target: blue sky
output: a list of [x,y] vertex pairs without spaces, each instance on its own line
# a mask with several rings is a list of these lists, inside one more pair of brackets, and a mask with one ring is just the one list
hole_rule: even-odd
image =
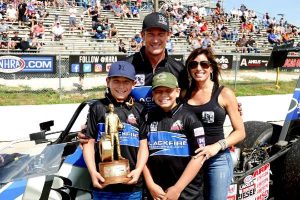
[[298,0],[223,0],[223,7],[224,5],[226,11],[230,11],[233,7],[238,8],[239,8],[242,3],[247,6],[247,8],[255,10],[259,15],[259,13],[263,14],[263,13],[267,12],[273,17],[275,16],[277,20],[281,17],[276,14],[282,13],[288,21],[290,23],[295,25],[300,26],[300,1]]

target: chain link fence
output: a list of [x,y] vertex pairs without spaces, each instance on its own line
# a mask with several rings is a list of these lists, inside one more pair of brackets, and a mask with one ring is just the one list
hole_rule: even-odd
[[[38,94],[43,95],[44,101],[38,104],[44,103],[48,104],[53,103],[66,103],[79,102],[87,98],[102,98],[106,85],[106,77],[110,63],[119,60],[127,55],[67,55],[63,54],[55,55],[48,55],[28,54],[24,55],[18,54],[10,54],[0,56],[0,105],[4,105],[27,104],[31,104],[28,99],[30,95],[36,95],[39,99]],[[217,55],[217,60],[222,68],[221,81],[231,85],[235,90],[237,85],[242,81],[253,85],[258,84],[257,80],[265,80],[261,84],[269,83],[267,84],[275,84],[276,72],[273,68],[267,68],[268,57],[264,56],[260,56],[233,54],[225,54],[223,55]],[[298,66],[291,71],[286,78],[282,76],[281,80],[286,79],[289,80],[294,79],[298,79],[300,66]],[[13,72],[17,66],[25,68],[21,71]],[[4,99],[11,99],[9,103]],[[182,60],[186,60],[186,54]]]

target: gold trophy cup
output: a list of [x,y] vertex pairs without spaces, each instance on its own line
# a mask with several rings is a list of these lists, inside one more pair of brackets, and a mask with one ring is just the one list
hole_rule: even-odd
[[[113,103],[108,105],[109,112],[105,119],[105,132],[104,136],[100,139],[99,144],[99,148],[101,161],[99,164],[99,169],[100,173],[105,179],[104,185],[108,185],[111,184],[124,183],[130,180],[127,176],[130,170],[129,161],[121,156],[120,146],[119,131],[124,128],[117,114],[114,113],[114,107]],[[114,158],[115,149],[117,152],[117,159]]]

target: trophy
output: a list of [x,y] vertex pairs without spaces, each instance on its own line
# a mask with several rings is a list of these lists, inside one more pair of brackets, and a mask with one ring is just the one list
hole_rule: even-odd
[[[109,112],[105,118],[105,134],[101,138],[99,142],[99,148],[101,160],[99,164],[99,169],[100,173],[105,179],[104,185],[129,182],[127,181],[131,180],[127,176],[130,170],[129,163],[128,159],[123,158],[121,155],[120,145],[119,132],[121,130],[124,128],[117,114],[114,113],[114,105],[109,103],[108,108]],[[117,153],[117,159],[115,159],[115,149]]]

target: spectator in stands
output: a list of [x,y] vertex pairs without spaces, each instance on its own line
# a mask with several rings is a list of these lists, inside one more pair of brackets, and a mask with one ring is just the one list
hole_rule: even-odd
[[61,25],[60,22],[56,22],[56,23],[52,28],[52,41],[61,41],[59,40],[63,39],[64,29]]
[[202,33],[208,31],[208,22],[207,21],[201,26],[200,31]]
[[283,32],[282,35],[282,42],[286,44],[287,43],[290,41],[291,41],[290,33],[286,32]]
[[171,39],[168,39],[166,45],[166,47],[165,47],[168,53],[173,53],[174,51],[174,45]]
[[97,7],[93,7],[93,6],[88,9],[88,14],[92,19],[92,28],[94,32],[96,31],[96,27],[98,23],[98,13],[99,15],[98,10],[98,8]]
[[211,37],[214,42],[218,41],[221,37],[221,33],[219,29],[217,28],[216,28],[212,31],[211,36],[213,37]]
[[10,42],[10,38],[8,36],[8,32],[2,32],[2,34],[0,36],[0,41],[1,41],[0,43],[1,49],[6,49],[11,47]]
[[98,22],[97,26],[96,24],[96,29],[95,38],[98,39],[105,39],[106,37],[106,30],[104,26],[102,21],[100,22]]
[[73,31],[76,27],[76,19],[77,9],[75,7],[75,3],[72,3],[72,6],[69,10],[69,31]]
[[23,38],[19,37],[19,33],[18,31],[14,31],[14,35],[11,39],[11,48],[14,49],[21,49],[21,43],[22,39]]
[[18,6],[18,16],[19,26],[23,26],[26,24],[24,23],[28,21],[27,10],[27,5],[25,1],[21,1],[19,5]]
[[112,5],[111,0],[104,0],[103,6],[103,10],[111,10],[112,9]]
[[243,35],[243,36],[239,38],[236,42],[235,47],[236,45],[236,52],[241,53],[245,53],[247,50],[246,44],[247,40],[245,35]]
[[123,12],[120,1],[118,1],[114,4],[113,9],[114,16],[115,16],[119,18],[122,18],[123,16]]
[[246,23],[246,33],[248,34],[252,32],[253,32],[253,23],[251,21],[248,21],[247,25]]
[[12,22],[16,22],[17,20],[17,12],[16,8],[14,8],[12,4],[9,4],[8,9],[7,7],[6,15],[7,21]]
[[138,18],[139,19],[140,18],[139,13],[140,13],[139,9],[137,5],[135,5],[131,8],[131,12],[132,18]]
[[138,46],[139,48],[139,46],[133,37],[132,39],[131,37],[130,44],[130,50],[134,52],[138,52],[139,50]]
[[27,39],[28,45],[29,45],[28,49],[33,50],[38,50],[40,49],[42,45],[41,42],[38,41],[38,38],[35,38],[32,33],[30,33],[28,38]]
[[180,36],[183,35],[183,36],[187,36],[188,34],[188,26],[186,22],[184,22],[179,25],[180,31]]
[[111,23],[111,24],[108,31],[109,36],[110,40],[112,37],[117,37],[118,31],[117,27],[113,24],[115,23]]
[[142,7],[142,0],[137,0],[136,4],[139,9],[143,8]]
[[271,29],[269,34],[268,35],[268,40],[270,44],[280,44],[280,39],[274,34],[274,30],[272,29]]
[[204,49],[210,48],[212,46],[212,42],[210,38],[209,34],[204,34],[204,37],[201,42],[201,47]]
[[230,12],[231,15],[234,20],[238,20],[239,16],[238,15],[238,10],[235,8],[233,8]]
[[3,2],[3,0],[0,0],[0,13],[2,16],[6,14],[7,6],[6,2]]
[[230,37],[232,41],[236,41],[238,37],[238,33],[239,33],[237,29],[235,28],[237,27],[234,27],[231,32],[230,35]]
[[124,42],[123,43],[122,39],[120,39],[118,45],[118,51],[120,52],[127,53],[127,51],[125,47],[126,46]]
[[206,10],[204,6],[202,5],[201,5],[198,11],[199,16],[202,17],[203,17],[208,15]]
[[125,19],[130,18],[133,16],[131,16],[131,12],[127,5],[125,4],[127,3],[123,3],[121,6],[122,11],[122,15],[121,18],[127,18]]
[[174,20],[171,26],[171,31],[173,35],[177,37],[180,36],[185,36],[183,34],[181,35],[180,29],[177,22]]
[[0,33],[7,32],[8,31],[10,27],[6,22],[4,19],[1,19],[0,29]]
[[251,53],[253,51],[254,53],[258,53],[257,45],[256,42],[250,34],[248,41],[247,39],[246,45],[248,53]]
[[139,32],[137,32],[134,37],[135,42],[136,40],[137,46],[137,50],[139,50],[142,46],[143,39],[142,38]]
[[81,30],[82,33],[85,29],[84,15],[82,15],[81,14],[80,19],[78,23],[78,29]]
[[192,50],[196,49],[201,47],[201,43],[200,39],[197,35],[196,31],[194,30],[192,31],[191,31],[188,37],[189,44],[191,45]]
[[230,33],[227,28],[228,27],[226,27],[222,29],[221,34],[222,39],[229,40],[230,40]]
[[296,46],[296,47],[300,47],[300,42],[298,42]]
[[42,38],[44,38],[45,32],[45,28],[42,21],[39,21],[38,24],[34,25],[32,29],[33,37]]

